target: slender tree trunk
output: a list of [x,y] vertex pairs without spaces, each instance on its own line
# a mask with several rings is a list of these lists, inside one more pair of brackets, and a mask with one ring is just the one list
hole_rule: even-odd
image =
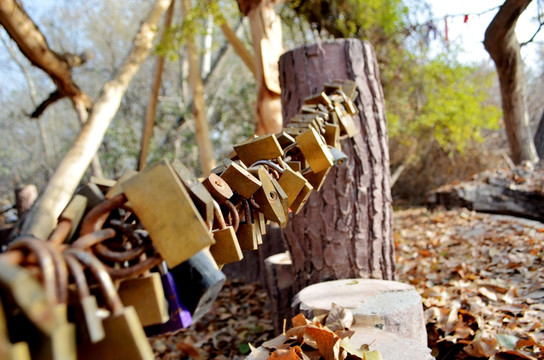
[[[199,149],[200,162],[202,168],[202,172],[206,177],[215,166],[215,162],[210,138],[206,107],[204,96],[204,89],[200,75],[197,50],[193,39],[189,38],[186,42],[186,48],[189,67],[189,82],[193,97],[193,106],[192,110],[194,116],[196,136]],[[185,17],[191,10],[191,0],[182,0],[182,12]]]
[[151,49],[160,17],[170,3],[170,0],[157,0],[144,20],[133,42],[133,46],[111,79],[104,86],[89,115],[88,119],[74,143],[61,162],[43,192],[34,205],[22,227],[21,234],[32,234],[40,238],[48,236],[54,226],[58,217],[67,204],[102,142],[103,137],[111,121],[117,112],[124,94],[131,80]]
[[544,113],[543,111],[534,136],[534,142],[537,153],[540,159],[544,159]]
[[256,71],[255,60],[254,56],[246,47],[236,34],[236,32],[229,26],[224,18],[221,18],[222,23],[220,27],[224,35],[227,40],[232,46],[237,55],[238,55],[255,77]]
[[331,169],[321,190],[311,195],[302,212],[291,218],[283,234],[292,259],[295,283],[295,293],[308,285],[326,280],[361,277],[366,278],[395,279],[394,249],[392,237],[392,201],[390,189],[389,157],[384,100],[375,53],[369,43],[353,39],[342,39],[326,43],[299,47],[281,56],[279,64],[282,93],[283,117],[286,121],[299,112],[303,98],[322,91],[324,83],[337,79],[350,79],[356,81],[358,94],[354,102],[359,112],[354,118],[359,132],[354,138],[342,140],[342,149],[348,156],[348,161],[342,165]]
[[523,64],[520,53],[520,45],[515,34],[515,29],[518,18],[532,0],[506,0],[488,27],[485,33],[484,46],[494,61],[497,69],[500,85],[504,121],[509,145],[514,163],[518,164],[523,161],[537,161],[538,157],[530,133],[528,125],[528,112],[526,106],[523,73]]
[[[143,125],[141,147],[138,165],[138,169],[141,170],[145,167],[149,151],[149,147],[153,133],[153,129],[155,122],[156,110],[158,102],[158,98],[164,66],[165,59],[164,56],[158,56],[155,66],[151,89],[148,99],[148,103],[146,109],[144,127]],[[165,16],[163,38],[164,41],[164,34],[171,25],[175,6],[175,0],[171,0],[171,3]]]
[[281,21],[274,8],[274,1],[270,0],[262,0],[247,13],[250,23],[255,59],[255,66],[258,91],[255,116],[256,127],[255,134],[261,135],[280,132],[282,128],[281,105],[281,92],[278,80],[278,61],[280,56],[283,52]]

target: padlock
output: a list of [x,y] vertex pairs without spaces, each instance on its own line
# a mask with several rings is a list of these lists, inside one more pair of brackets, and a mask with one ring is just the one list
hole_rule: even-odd
[[138,174],[138,171],[130,169],[128,169],[117,179],[114,186],[113,186],[106,192],[105,197],[106,199],[110,199],[124,192],[123,189],[123,183],[125,182],[134,176]]
[[225,275],[219,270],[213,258],[206,248],[196,254],[186,261],[170,270],[176,284],[180,301],[185,305],[192,315],[193,322],[197,321],[208,312],[219,293],[226,279]]
[[325,142],[328,146],[331,146],[337,149],[341,149],[340,136],[340,129],[339,125],[334,124],[330,123],[326,123],[324,126],[325,131],[323,135]]
[[340,102],[349,115],[353,116],[357,114],[357,110],[351,98],[350,98],[345,94],[343,90],[338,90],[334,92],[335,96],[337,94],[341,97],[341,101]]
[[105,333],[105,338],[97,343],[86,342],[82,343],[78,346],[78,359],[83,359],[118,360],[122,359],[131,360],[149,360],[154,359],[154,355],[134,307],[124,307],[120,298],[111,279],[102,263],[91,253],[81,250],[70,248],[66,250],[66,253],[74,256],[83,264],[90,269],[93,276],[98,282],[102,294],[105,300],[105,304],[110,312],[109,316],[102,320]]
[[357,97],[358,93],[356,89],[357,89],[357,85],[355,81],[351,80],[344,80],[342,83],[342,89],[343,91],[352,101]]
[[284,216],[286,220],[282,223],[278,223],[282,228],[286,225],[287,219],[289,212],[288,196],[287,195],[282,187],[274,177],[270,177],[270,179],[278,196],[284,212]]
[[221,269],[223,265],[241,260],[243,256],[238,240],[236,236],[235,229],[231,226],[227,226],[221,210],[219,204],[214,201],[214,211],[215,217],[219,225],[219,229],[214,230],[213,233],[215,244],[211,245],[209,250],[220,269]]
[[73,279],[75,286],[76,294],[75,298],[71,301],[68,310],[68,318],[70,322],[77,324],[77,335],[78,343],[87,342],[95,343],[104,339],[105,335],[104,329],[102,324],[102,320],[99,316],[99,307],[96,297],[90,293],[89,287],[83,270],[78,260],[72,255],[64,253],[65,260]]
[[342,165],[345,161],[346,162],[348,158],[347,155],[340,150],[331,146],[328,146],[331,153],[333,157],[335,167],[336,166]]
[[262,184],[261,188],[253,195],[255,201],[259,206],[260,210],[264,215],[267,220],[273,221],[279,224],[283,224],[288,220],[283,206],[282,199],[278,193],[267,170],[261,165],[260,166],[249,168],[248,171],[258,178]]
[[262,185],[260,181],[254,176],[241,166],[234,162],[231,162],[224,172],[221,174],[221,178],[236,192],[245,198],[250,198]]
[[320,191],[321,188],[324,183],[331,168],[327,168],[327,169],[321,171],[317,173],[312,172],[314,171],[309,171],[305,173],[304,172],[304,176],[316,191]]
[[86,203],[86,207],[84,213],[86,213],[92,208],[96,206],[105,200],[105,196],[96,184],[92,183],[87,183],[87,184],[79,188],[76,192],[77,195],[82,195],[87,199]]
[[202,181],[202,185],[205,187],[212,197],[214,199],[220,203],[224,203],[225,201],[229,199],[233,196],[233,192],[231,188],[228,183],[219,176],[215,174],[211,173],[207,178]]
[[179,160],[175,159],[171,164],[176,173],[179,177],[205,222],[213,221],[213,198],[203,185],[199,182],[197,177],[181,162]]
[[[18,318],[14,321],[10,321],[10,325],[15,324],[22,329],[22,334],[18,329],[10,330],[10,335],[19,341],[23,339],[26,332],[33,327],[37,328],[39,332],[45,335],[50,335],[54,332],[57,322],[50,300],[44,288],[34,276],[26,269],[20,266],[8,263],[5,257],[0,259],[0,293],[5,306],[6,315],[9,319],[12,315]],[[13,252],[7,252],[4,254],[8,255]],[[12,333],[17,331],[17,336]]]
[[313,188],[313,186],[308,182],[306,182],[304,186],[299,193],[294,201],[291,205],[290,208],[291,210],[295,215],[298,214],[303,207],[307,201],[312,192]]
[[147,336],[151,336],[174,332],[189,327],[192,323],[191,313],[181,302],[178,295],[178,290],[173,277],[171,273],[169,272],[165,262],[163,262],[158,267],[164,292],[164,296],[168,303],[168,307],[169,317],[168,321],[162,324],[158,324],[145,327],[143,328]]
[[[71,200],[59,217],[57,227],[47,241],[56,245],[59,245],[65,242],[69,242],[76,232],[84,215],[87,205],[87,198],[82,195],[76,194]],[[63,227],[67,229],[63,231]]]
[[318,173],[331,167],[334,163],[332,155],[329,149],[325,143],[321,135],[312,129],[310,129],[295,138],[303,155],[314,173]]
[[318,94],[309,96],[309,97],[303,99],[304,104],[311,105],[316,105],[320,104],[326,107],[327,109],[332,110],[333,104],[329,97],[328,98],[327,94],[323,91]]
[[302,169],[301,162],[299,161],[286,161],[285,164],[290,167],[293,171],[298,172],[300,173]]
[[244,221],[241,221],[236,231],[236,235],[241,249],[244,250],[257,250],[260,242],[262,243],[262,238],[259,242],[260,231],[259,224],[255,223],[254,219],[252,215],[254,212],[251,205],[249,200],[242,200],[242,204],[244,216]]
[[287,196],[288,200],[288,207],[290,207],[306,183],[307,181],[299,172],[293,171],[286,163],[283,170],[283,171],[278,181],[279,184],[284,191]]
[[0,300],[0,359],[5,360],[30,360],[31,358],[30,351],[27,343],[23,341],[12,343],[9,338],[8,327],[4,310],[3,306]]
[[124,279],[120,282],[118,290],[119,295],[124,305],[134,307],[143,326],[146,326],[165,323],[169,318],[167,305],[159,273],[151,273],[149,272],[139,277]]
[[280,131],[282,132],[275,134],[277,140],[280,145],[281,148],[284,149],[288,147],[293,145],[295,143],[295,139],[284,131]]
[[67,272],[61,256],[56,257],[52,254],[51,250],[44,241],[38,239],[27,237],[18,238],[8,246],[8,250],[18,250],[32,254],[37,258],[46,295],[53,310],[55,318],[55,326],[53,330],[50,334],[41,334],[38,336],[28,336],[28,342],[33,359],[76,359],[76,328],[74,324],[68,322],[67,313],[66,293],[67,289]]
[[[264,217],[264,214],[255,210],[253,212],[253,219],[254,221],[258,226],[259,233],[262,235],[266,234],[266,221]],[[261,243],[259,243],[259,246],[262,242],[262,236],[261,237]]]
[[101,177],[91,176],[90,181],[90,183],[92,183],[98,186],[98,187],[102,192],[104,195],[110,189],[115,186],[116,182],[115,180],[111,179],[103,178]]
[[235,145],[233,147],[240,160],[248,167],[255,162],[259,160],[265,160],[274,159],[283,155],[282,149],[275,135],[273,133],[268,135],[260,136],[247,142]]
[[334,113],[337,117],[340,127],[341,135],[347,135],[348,137],[352,137],[356,135],[358,131],[355,123],[352,116],[345,111],[344,107],[340,104],[336,103],[334,106]]
[[175,267],[209,245],[213,244],[213,240],[206,225],[174,170],[168,162],[164,160],[148,167],[137,175],[126,181],[123,186],[126,197],[131,203],[134,212],[148,233],[156,249],[166,262],[170,268]]

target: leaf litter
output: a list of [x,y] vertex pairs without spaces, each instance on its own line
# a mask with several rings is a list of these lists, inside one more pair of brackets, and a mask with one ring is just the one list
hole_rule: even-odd
[[430,347],[436,359],[467,359],[471,358],[496,359],[544,359],[544,321],[544,224],[514,217],[479,213],[463,209],[430,211],[423,208],[395,211],[394,236],[396,250],[397,280],[414,285],[423,298]]

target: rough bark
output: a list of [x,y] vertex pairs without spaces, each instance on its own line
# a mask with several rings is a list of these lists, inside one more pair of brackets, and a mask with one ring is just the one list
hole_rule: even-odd
[[[200,74],[198,56],[197,50],[193,39],[188,38],[185,44],[189,66],[189,72],[188,76],[193,98],[193,105],[192,109],[194,117],[196,137],[199,149],[199,156],[203,175],[208,176],[215,166],[215,162],[210,138],[206,107],[204,96],[204,88]],[[191,0],[182,0],[182,11],[184,16],[189,13],[191,6]]]
[[484,45],[496,65],[500,84],[503,115],[508,141],[514,163],[518,164],[524,161],[536,162],[538,159],[528,126],[528,113],[526,105],[523,75],[523,64],[520,53],[520,45],[515,34],[515,28],[518,18],[532,0],[506,0],[486,30],[484,40]]
[[[145,120],[142,132],[141,146],[138,165],[138,169],[141,170],[145,167],[154,126],[159,93],[164,65],[165,60],[164,56],[158,56],[156,62],[154,70],[152,83],[147,105],[146,107]],[[165,16],[164,27],[164,31],[170,27],[172,21],[175,5],[175,1],[172,1]],[[163,34],[163,41],[164,39],[164,32]]]
[[285,240],[292,257],[296,281],[295,286],[296,292],[308,285],[326,280],[349,278],[395,279],[394,251],[392,237],[392,200],[390,190],[389,158],[384,99],[375,54],[370,44],[354,39],[343,39],[331,42],[301,47],[288,52],[281,57],[279,63],[282,92],[283,117],[286,122],[299,111],[303,98],[322,90],[323,84],[334,79],[351,79],[356,81],[358,93],[355,104],[359,112],[354,118],[359,132],[353,139],[342,141],[342,148],[349,158],[347,163],[331,170],[320,192],[312,194],[302,212],[290,219],[284,233]]
[[170,3],[170,0],[157,0],[142,23],[133,42],[133,46],[111,79],[104,85],[98,99],[94,105],[85,124],[74,143],[61,162],[42,193],[31,210],[22,228],[22,234],[33,234],[38,237],[48,236],[58,217],[67,204],[102,142],[103,137],[111,121],[119,108],[122,98],[131,80],[151,49],[160,17]]
[[[92,103],[90,99],[75,83],[72,78],[71,67],[82,64],[82,59],[74,55],[61,55],[56,53],[49,48],[46,40],[39,29],[17,1],[13,0],[4,0],[0,2],[0,22],[10,36],[17,44],[22,53],[26,56],[31,63],[45,72],[53,81],[57,87],[59,98],[68,96],[75,105],[81,102],[88,110]],[[42,113],[36,113],[37,117]]]

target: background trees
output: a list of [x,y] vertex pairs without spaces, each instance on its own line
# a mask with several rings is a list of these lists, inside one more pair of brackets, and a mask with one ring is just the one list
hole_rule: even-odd
[[[301,2],[293,1],[276,7],[283,21],[286,48],[332,37],[357,37],[369,40],[376,49],[385,93],[390,142],[392,174],[398,179],[393,189],[397,198],[409,196],[419,198],[429,188],[454,178],[459,178],[482,168],[481,158],[501,160],[506,148],[502,135],[497,132],[499,116],[493,70],[487,65],[468,65],[457,62],[454,44],[448,49],[440,45],[440,35],[435,42],[429,40],[437,30],[435,24],[425,21],[433,18],[423,1],[375,0],[362,2],[347,0],[329,2],[313,0]],[[191,26],[182,26],[178,15],[156,52],[167,56],[148,161],[164,156],[182,158],[186,164],[200,171],[191,111],[192,97],[188,90],[188,62],[182,45],[188,30],[194,35],[201,60],[211,54],[212,71],[203,74],[208,117],[215,159],[219,160],[230,151],[230,145],[249,136],[253,130],[252,124],[255,83],[252,74],[229,46],[221,30],[221,17],[235,30],[248,49],[252,49],[247,21],[243,21],[235,1],[214,1],[212,5],[194,6],[191,17]],[[6,139],[0,144],[1,194],[9,194],[14,181],[35,183],[42,188],[79,131],[80,126],[69,102],[62,100],[49,107],[37,121],[25,116],[35,108],[29,89],[34,89],[36,104],[54,90],[54,85],[19,53],[7,36],[2,29],[0,51],[2,77],[0,123]],[[123,57],[150,1],[129,1],[113,4],[97,0],[84,3],[61,1],[46,5],[22,1],[24,6],[46,37],[51,48],[60,53],[89,54],[84,66],[72,69],[74,80],[91,99],[95,99],[101,86],[111,75]],[[117,113],[106,133],[98,154],[106,177],[116,177],[128,168],[135,168],[140,148],[140,139],[154,61],[151,57],[142,66],[129,87]],[[531,118],[539,119],[541,112],[537,101],[533,101]],[[208,31],[208,9],[216,17],[215,25]],[[201,44],[209,33],[213,41],[205,51]],[[537,76],[529,74],[528,83],[538,86]],[[490,146],[495,146],[501,151],[490,151]],[[529,101],[533,92],[527,91]]]

